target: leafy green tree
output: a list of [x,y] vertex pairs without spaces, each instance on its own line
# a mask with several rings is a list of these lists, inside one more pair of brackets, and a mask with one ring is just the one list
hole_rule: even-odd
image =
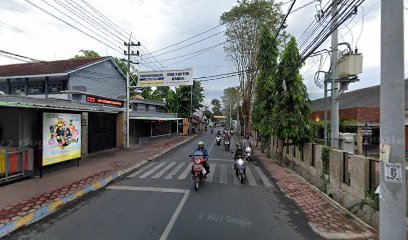
[[223,114],[221,110],[221,104],[220,100],[216,99],[212,99],[211,102],[212,107],[212,111],[214,115],[219,116]]
[[257,58],[259,72],[257,76],[256,83],[255,98],[253,110],[253,122],[255,130],[264,137],[263,139],[269,140],[272,133],[272,128],[273,124],[271,120],[271,115],[274,104],[278,99],[273,98],[273,84],[276,77],[277,61],[279,53],[277,44],[273,42],[274,37],[270,29],[265,25],[263,25],[261,31],[258,47],[259,48]]
[[[242,98],[241,97],[240,88],[238,87],[228,87],[230,88],[225,88],[223,92],[223,96],[221,98],[224,107],[223,111],[228,120],[231,116],[234,119],[238,119],[237,113],[238,113],[239,106]],[[230,113],[231,111],[231,115],[230,117]]]
[[272,132],[280,138],[284,143],[281,150],[281,159],[282,161],[283,148],[284,146],[293,145],[303,145],[303,143],[310,140],[312,136],[311,128],[309,125],[310,109],[309,107],[310,101],[308,96],[306,87],[303,82],[303,79],[299,72],[299,68],[300,56],[295,37],[292,37],[281,54],[281,60],[279,64],[276,77],[273,86],[273,92],[275,96],[274,107],[272,113]]
[[79,54],[78,54],[73,57],[73,59],[81,59],[96,58],[101,57],[100,54],[93,50],[85,50],[83,49],[79,51],[81,53]]
[[[240,91],[242,98],[242,103],[241,112],[243,121],[241,124],[241,133],[245,130],[249,133],[249,121],[251,117],[254,91],[255,87],[256,73],[257,65],[258,41],[262,25],[264,24],[271,29],[278,29],[278,25],[280,25],[284,17],[279,4],[271,0],[240,0],[237,5],[227,12],[223,13],[220,18],[220,22],[224,24],[226,28],[226,35],[228,42],[224,48],[230,59],[234,61],[237,72],[246,72],[239,75],[240,87]],[[278,44],[285,38],[286,34],[283,30],[278,39]]]
[[201,84],[201,82],[197,81],[193,81],[193,85],[192,94],[191,96],[191,86],[183,86],[176,88],[176,95],[177,111],[178,115],[182,117],[186,117],[190,116],[190,108],[191,104],[190,101],[192,95],[192,113],[199,109],[203,106],[204,97],[203,92],[204,90]]

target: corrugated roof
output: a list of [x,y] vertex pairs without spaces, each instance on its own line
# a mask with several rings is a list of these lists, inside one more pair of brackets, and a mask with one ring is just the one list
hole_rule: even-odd
[[10,107],[31,108],[54,109],[77,111],[103,112],[115,112],[124,111],[124,109],[122,108],[111,107],[98,104],[82,103],[74,101],[69,100],[57,99],[53,99],[49,98],[47,99],[26,97],[20,96],[14,96],[8,95],[4,96],[0,95],[0,106]]
[[23,63],[19,64],[1,65],[0,68],[0,77],[10,77],[29,76],[38,75],[57,74],[61,74],[68,73],[81,68],[85,67],[88,65],[103,61],[108,59],[111,57],[97,57],[99,58],[79,59],[73,59],[53,61],[41,62]]
[[[344,93],[339,96],[339,109],[345,109],[359,107],[380,107],[380,85],[370,87],[356,90]],[[319,111],[324,111],[324,98],[320,98],[312,101],[311,108],[312,112]],[[405,79],[405,95],[408,96],[408,79]],[[327,97],[327,109],[331,109],[331,97]],[[408,98],[405,98],[405,109],[408,109]]]
[[177,118],[177,115],[174,113],[166,113],[154,112],[156,113],[148,112],[137,111],[134,111],[130,112],[130,119],[145,118]]

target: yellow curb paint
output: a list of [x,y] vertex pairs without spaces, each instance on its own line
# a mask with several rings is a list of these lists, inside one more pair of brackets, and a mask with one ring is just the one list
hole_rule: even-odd
[[100,182],[96,182],[92,184],[93,189],[95,190],[100,188],[101,187],[101,183]]
[[27,224],[31,221],[32,221],[33,217],[33,214],[31,213],[27,215],[23,217],[22,217],[16,221],[16,228],[19,228]]
[[113,177],[111,176],[109,177],[108,178],[108,182],[111,182],[113,179]]
[[84,190],[81,190],[74,193],[74,194],[77,198],[83,195],[84,194]]
[[48,211],[50,211],[50,212],[55,210],[56,208],[62,204],[62,200],[60,199],[58,199],[56,200],[48,206]]

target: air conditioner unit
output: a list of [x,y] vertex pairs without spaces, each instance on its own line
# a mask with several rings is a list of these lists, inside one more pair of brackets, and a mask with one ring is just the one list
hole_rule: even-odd
[[355,76],[361,73],[362,73],[363,57],[361,53],[348,53],[350,54],[343,55],[343,57],[338,60],[336,70],[337,74],[336,79],[346,78],[351,76]]

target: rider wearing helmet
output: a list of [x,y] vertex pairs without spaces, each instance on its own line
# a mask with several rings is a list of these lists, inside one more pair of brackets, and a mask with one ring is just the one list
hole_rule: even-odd
[[[204,157],[205,162],[204,160],[203,165],[203,166],[207,173],[206,172],[206,176],[209,172],[210,174],[210,169],[208,163],[208,152],[204,147],[204,142],[202,141],[200,141],[199,140],[198,145],[197,149],[193,152],[197,151],[201,151],[203,153]],[[192,173],[194,172],[192,167]],[[194,153],[193,154],[194,156]]]
[[236,150],[234,154],[234,160],[238,159],[239,158],[243,158],[244,156],[244,152],[242,148],[242,145],[241,144],[237,144],[236,146]]

